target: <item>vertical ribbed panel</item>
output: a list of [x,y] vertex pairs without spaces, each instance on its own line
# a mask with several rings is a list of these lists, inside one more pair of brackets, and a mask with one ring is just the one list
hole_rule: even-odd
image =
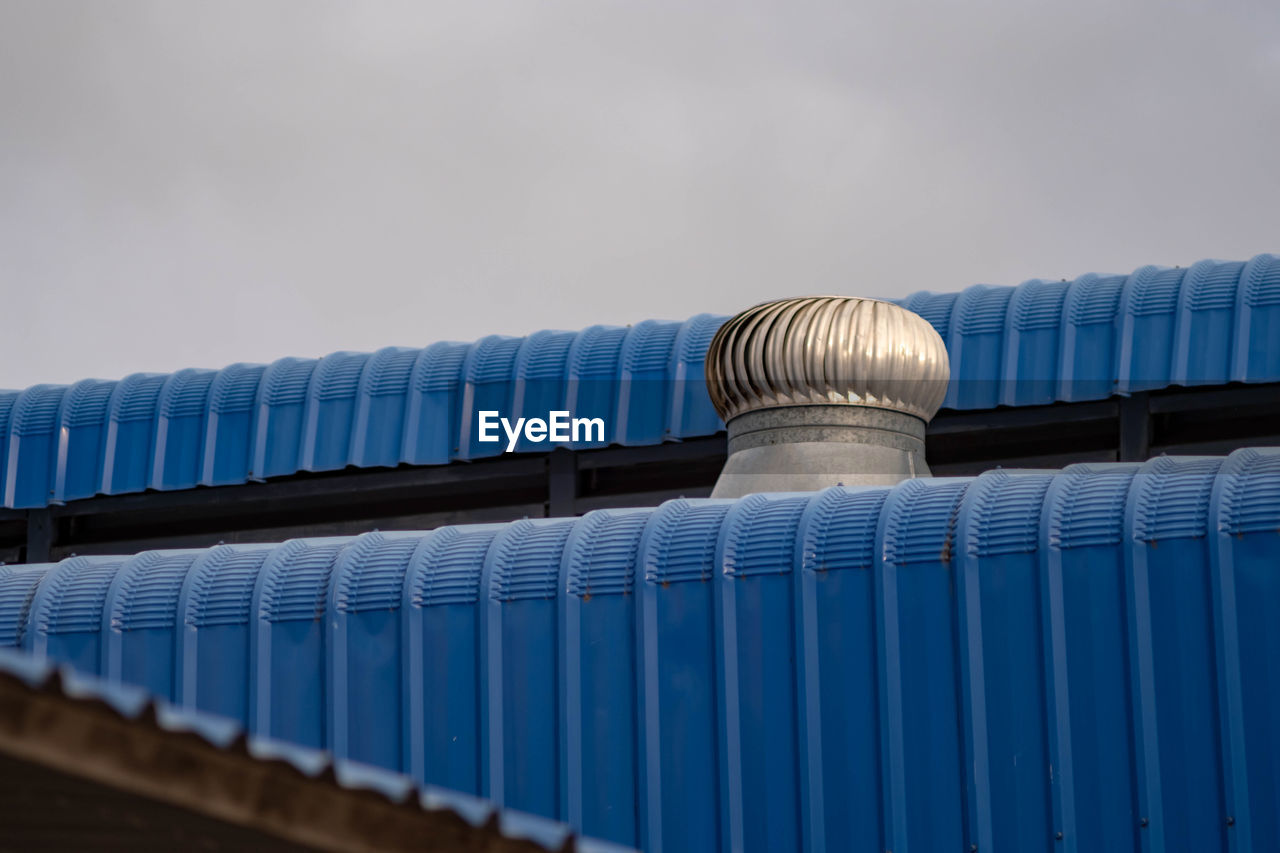
[[1262,449],[1245,448],[1233,454],[1230,469],[1223,472],[1221,504],[1218,525],[1219,531],[1231,535],[1266,532],[1280,534],[1280,454],[1274,448]]
[[1042,531],[1041,518],[1045,495],[1054,478],[1053,472],[994,470],[982,474],[967,489],[957,523],[959,570],[955,585],[957,642],[965,780],[963,798],[967,807],[965,834],[980,850],[1035,849],[1044,846],[1053,833],[1050,800],[1051,765],[1048,757],[1043,684],[1045,661],[1042,645],[1042,599],[1038,553]]
[[471,361],[467,377],[467,381],[477,383],[503,382],[511,379],[515,357],[523,339],[511,337],[489,336],[473,345]]
[[411,464],[446,464],[459,453],[460,447],[458,439],[460,426],[465,417],[460,411],[462,395],[462,370],[470,345],[443,341],[422,350],[411,375],[402,440],[401,460]]
[[268,406],[276,406],[300,403],[305,401],[313,373],[318,363],[317,359],[303,359],[290,357],[278,360],[265,368],[259,389],[261,404]]
[[346,539],[297,539],[284,544],[274,552],[264,565],[259,580],[261,590],[258,617],[269,622],[276,622],[319,619],[323,614],[325,596],[330,575],[335,561],[350,540]]
[[1100,276],[1096,274],[1090,274],[1079,278],[1072,284],[1072,298],[1067,301],[1067,321],[1077,326],[1083,326],[1114,322],[1118,310],[1126,276]]
[[620,368],[624,375],[666,370],[671,358],[673,347],[681,324],[658,321],[645,321],[634,326],[628,334],[634,341],[634,346],[623,346]]
[[479,599],[479,588],[484,561],[493,539],[500,527],[496,525],[470,525],[442,528],[428,541],[410,570],[409,583],[410,604],[418,608],[452,604],[473,604]]
[[35,630],[45,635],[86,632],[99,632],[102,627],[102,612],[108,589],[118,570],[124,562],[124,558],[75,557],[60,562],[49,573],[41,585],[41,589],[31,613],[31,623]]
[[489,597],[495,601],[510,602],[531,599],[554,599],[556,595],[560,563],[565,542],[572,526],[572,521],[560,520],[544,522],[526,520],[514,523],[507,534],[499,539],[491,556],[493,567]]
[[570,376],[585,379],[613,377],[617,374],[621,346],[628,330],[624,327],[593,326],[581,332],[572,350],[569,364]]
[[660,443],[666,438],[670,428],[670,410],[678,391],[670,369],[682,324],[647,320],[630,328],[621,348],[616,412],[607,427],[614,431],[613,439],[621,445],[643,445]]
[[954,551],[954,534],[956,515],[968,484],[968,480],[928,480],[918,479],[905,481],[897,487],[903,495],[897,511],[888,515],[883,540],[883,557],[887,561],[899,566],[922,562],[950,561]]
[[72,429],[101,426],[105,419],[107,406],[116,383],[102,380],[85,380],[73,386],[68,390],[63,402],[63,410],[62,425]]
[[405,393],[407,389],[411,373],[420,353],[418,349],[399,347],[389,347],[378,351],[370,357],[360,378],[360,388],[362,392],[374,397]]
[[208,370],[188,369],[172,374],[163,387],[160,398],[159,412],[162,417],[173,418],[205,415],[209,405],[208,396],[210,387],[216,375],[215,371]]
[[1124,508],[1137,465],[1098,465],[1085,463],[1069,466],[1059,475],[1064,482],[1061,498],[1053,504],[1050,522],[1049,544],[1053,547],[1067,549],[1096,546],[1117,545],[1122,542],[1125,527]]
[[52,564],[33,564],[20,566],[0,566],[0,648],[23,648],[29,611],[39,585],[51,568]]
[[977,285],[966,290],[960,297],[957,304],[956,316],[953,326],[958,333],[965,336],[1000,333],[1005,330],[1007,308],[1016,288],[997,286]]
[[312,374],[304,416],[303,437],[299,465],[302,470],[319,471],[342,469],[351,461],[353,428],[356,417],[356,395],[364,368],[370,356],[366,354],[341,352],[322,358]]
[[421,392],[432,392],[447,391],[457,386],[462,365],[470,348],[468,344],[444,342],[426,348],[414,371],[415,380],[414,387]]
[[1130,314],[1141,317],[1156,314],[1172,313],[1176,307],[1180,289],[1186,270],[1182,269],[1160,269],[1153,267],[1146,267],[1134,273],[1133,280],[1133,293],[1127,309]]
[[[500,412],[514,423],[517,418],[538,418],[546,421],[549,412],[565,410],[568,373],[566,362],[570,348],[576,336],[571,332],[543,331],[524,338],[516,355],[513,369],[514,381],[510,410]],[[531,441],[522,435],[516,446],[516,452],[535,452],[548,449],[548,443]]]
[[13,406],[10,416],[10,435],[16,437],[47,434],[53,431],[58,410],[66,390],[66,386],[50,385],[38,385],[31,388],[21,394]]
[[1259,255],[1248,266],[1248,272],[1241,283],[1244,303],[1250,308],[1260,308],[1280,305],[1280,256],[1272,255]]
[[211,384],[209,400],[210,412],[216,414],[228,414],[251,411],[258,393],[259,382],[266,368],[264,365],[237,363],[220,370]]
[[957,297],[951,320],[950,332],[944,338],[948,349],[951,371],[951,382],[942,406],[949,408],[992,408],[1001,401],[1002,380],[1006,383],[1016,381],[1017,375],[1005,375],[1004,354],[1008,307],[1016,288],[974,284]]
[[400,606],[405,572],[413,555],[421,540],[421,534],[386,534],[375,532],[358,537],[344,552],[335,569],[335,607],[339,613],[353,613],[372,610],[393,610]]
[[809,500],[809,495],[781,498],[752,495],[743,499],[724,526],[723,535],[722,571],[730,577],[791,573],[794,561],[795,538],[798,522]]
[[367,354],[342,352],[333,354],[321,359],[311,377],[311,392],[319,402],[352,398],[357,390],[366,361],[371,357]]
[[175,625],[179,594],[189,568],[200,551],[169,553],[158,551],[144,553],[125,563],[119,571],[110,609],[106,616],[111,631],[126,631],[156,628],[174,629]]
[[64,396],[58,418],[58,434],[54,465],[52,501],[56,502],[88,497],[95,495],[101,483],[102,449],[109,402],[116,385],[115,381],[85,380],[69,388]]
[[972,509],[975,534],[969,538],[968,552],[978,557],[1033,552],[1038,548],[1041,507],[1051,479],[1049,474],[1011,474],[1006,471],[999,470],[981,475],[983,487],[975,493]]
[[1201,262],[1192,267],[1188,272],[1185,287],[1188,292],[1188,307],[1194,311],[1200,311],[1231,308],[1235,302],[1240,275],[1246,264],[1237,262]]
[[530,380],[564,380],[567,376],[566,362],[569,351],[576,337],[576,333],[550,330],[532,334],[524,339],[523,347],[528,353],[516,362],[516,378]]
[[959,293],[942,293],[918,292],[898,301],[902,306],[919,315],[929,322],[942,338],[946,340],[950,330],[952,313]]
[[[637,845],[639,815],[637,694],[637,635],[634,573],[640,539],[653,509],[591,511],[572,528],[563,557],[565,584],[558,612],[559,728],[562,808],[567,818],[589,835],[631,846]],[[600,714],[597,709],[613,702],[619,713]]]
[[854,490],[843,487],[835,487],[823,491],[811,504],[801,538],[801,565],[806,571],[823,572],[834,570],[871,569],[875,562],[876,530],[886,495],[884,490]]
[[1229,457],[1220,470],[1213,501],[1213,529],[1210,549],[1219,714],[1222,720],[1222,775],[1225,812],[1231,816],[1237,850],[1260,849],[1280,836],[1280,812],[1275,808],[1276,792],[1280,785],[1280,730],[1275,723],[1280,717],[1280,633],[1275,630],[1275,603],[1280,597],[1280,562],[1272,552],[1280,535],[1280,448],[1238,450]]
[[1066,281],[1056,282],[1036,279],[1024,283],[1016,288],[1009,304],[1009,321],[1013,329],[1024,332],[1059,327],[1062,309],[1069,285]]
[[1214,477],[1222,463],[1221,458],[1205,457],[1159,457],[1145,464],[1136,477],[1132,499],[1133,507],[1132,535],[1136,539],[1151,542],[1165,539],[1198,538],[1206,535],[1208,519],[1208,501],[1214,482]]
[[650,527],[650,544],[643,569],[646,583],[661,584],[710,580],[714,572],[714,560],[716,541],[722,521],[728,509],[729,502],[678,499],[666,503],[653,517]]
[[193,628],[245,625],[249,620],[254,588],[259,572],[267,558],[278,548],[287,546],[265,546],[219,547],[212,549],[192,569],[188,583],[189,589],[186,605],[182,616],[184,624]]
[[11,408],[6,453],[5,479],[0,485],[3,490],[4,504],[11,507],[36,507],[45,505],[55,493],[53,486],[54,466],[53,461],[57,448],[56,425],[58,413],[67,389],[63,386],[39,385],[22,392]]
[[598,510],[587,514],[578,524],[566,550],[566,589],[568,594],[580,598],[588,598],[603,595],[628,595],[633,592],[636,549],[642,532],[651,514],[652,510]]
[[164,374],[134,374],[121,381],[118,386],[111,410],[111,420],[121,423],[125,423],[151,419],[155,416],[158,398],[161,390],[169,376]]
[[719,328],[729,318],[708,314],[699,314],[682,324],[675,338],[668,374],[671,378],[671,400],[667,419],[666,434],[673,438],[680,438],[713,434],[723,429],[723,424],[710,399],[704,377],[706,351]]

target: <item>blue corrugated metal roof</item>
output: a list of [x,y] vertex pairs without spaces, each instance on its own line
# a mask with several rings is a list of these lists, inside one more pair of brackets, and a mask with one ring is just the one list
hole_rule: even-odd
[[1043,849],[1061,831],[1067,850],[1190,849],[1260,849],[1280,835],[1279,633],[1270,627],[1280,602],[1280,449],[1248,449],[1224,458],[1162,457],[1143,464],[1081,464],[1054,471],[993,471],[976,478],[911,480],[894,487],[669,502],[656,509],[602,510],[581,517],[178,551],[0,569],[0,640],[116,682],[137,684],[177,706],[230,716],[256,735],[302,744],[568,823],[587,834],[652,850],[868,850]]
[[533,815],[498,808],[488,801],[459,792],[415,784],[407,776],[376,767],[345,760],[335,760],[330,753],[264,737],[247,735],[243,725],[225,717],[176,706],[136,685],[117,683],[0,647],[0,672],[38,690],[52,689],[74,700],[102,702],[127,720],[140,720],[150,711],[158,728],[169,733],[192,733],[222,751],[235,748],[243,736],[245,750],[254,760],[283,762],[307,777],[317,778],[330,771],[336,784],[349,790],[374,792],[394,804],[415,803],[427,812],[448,811],[476,828],[491,826],[505,838],[530,841],[548,850],[564,850],[572,838],[573,849],[587,853],[621,853],[633,849],[602,841],[577,837],[566,824]]
[[[236,364],[219,371],[186,370],[170,375],[136,374],[118,382],[87,380],[68,387],[41,385],[19,392],[0,392],[0,503],[8,507],[33,507],[104,494],[231,484],[307,471],[376,466],[441,464],[499,454],[504,445],[476,442],[476,411],[493,408],[509,416],[544,416],[552,409],[605,420],[605,444],[642,445],[712,434],[723,428],[703,384],[703,354],[724,317],[700,315],[684,323],[648,321],[627,328],[596,326],[577,333],[545,331],[522,338],[491,336],[471,344],[440,343],[421,349],[390,347],[371,354],[337,353],[321,359],[285,358],[268,366]],[[1280,257],[1262,254],[1247,263],[1204,261],[1185,269],[1142,268],[1130,276],[1087,275],[1070,282],[1030,281],[1016,287],[973,286],[957,294],[917,293],[898,302],[927,318],[947,343],[953,376],[944,406],[961,409],[1085,400],[1173,385],[1280,381]],[[536,450],[527,440],[517,449]]]

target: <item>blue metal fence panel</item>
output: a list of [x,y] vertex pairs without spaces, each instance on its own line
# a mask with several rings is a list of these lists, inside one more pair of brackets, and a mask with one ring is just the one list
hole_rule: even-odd
[[[91,380],[63,391],[47,386],[0,394],[0,503],[23,507],[151,488],[165,490],[224,484],[347,467],[444,464],[502,454],[509,442],[500,426],[490,431],[495,441],[478,442],[478,411],[494,411],[514,422],[558,411],[603,422],[603,436],[580,433],[570,446],[641,445],[714,434],[723,429],[702,379],[706,349],[725,317],[703,314],[682,323],[647,321],[631,327],[594,326],[579,332],[539,332],[524,338],[492,336],[470,344],[442,343],[419,349],[388,347],[372,355],[340,352],[320,360],[284,358],[268,366],[237,364],[216,372],[189,370],[166,376],[138,374],[115,384]],[[896,301],[927,319],[944,339],[951,357],[952,379],[944,405],[961,410],[1087,400],[1171,386],[1280,381],[1280,256],[1260,255],[1247,262],[1202,261],[1187,269],[1142,268],[1128,276],[1086,275],[1069,282],[1033,280],[1012,288],[976,285],[956,294],[917,293]],[[514,450],[533,453],[549,445],[521,434]],[[40,414],[61,394],[54,421]]]
[[994,471],[973,479],[910,480],[895,487],[669,502],[656,509],[601,510],[578,519],[554,519],[109,558],[74,558],[52,566],[0,567],[0,642],[240,723],[253,735],[283,739],[557,819],[615,842],[657,850],[803,849],[817,851],[941,849],[1188,850],[1258,849],[1275,836],[1280,787],[1280,643],[1270,623],[1280,603],[1280,449],[1239,451],[1224,459],[1164,457],[1142,465],[1080,464],[1059,472]]

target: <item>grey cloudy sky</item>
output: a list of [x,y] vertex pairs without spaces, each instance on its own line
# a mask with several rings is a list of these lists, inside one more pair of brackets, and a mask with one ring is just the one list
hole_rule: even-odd
[[529,331],[733,311],[766,298],[808,292],[885,295],[1114,270],[1280,251],[1280,2],[1100,2],[683,3],[539,2],[58,2],[0,2],[0,388],[248,361]]

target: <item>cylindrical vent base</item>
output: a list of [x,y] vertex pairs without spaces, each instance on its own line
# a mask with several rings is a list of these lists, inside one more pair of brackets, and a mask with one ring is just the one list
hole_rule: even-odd
[[762,492],[816,491],[830,486],[891,485],[913,477],[931,476],[925,461],[925,422],[914,416],[885,409],[843,404],[791,406],[748,411],[728,422],[728,458],[711,497],[732,498]]

